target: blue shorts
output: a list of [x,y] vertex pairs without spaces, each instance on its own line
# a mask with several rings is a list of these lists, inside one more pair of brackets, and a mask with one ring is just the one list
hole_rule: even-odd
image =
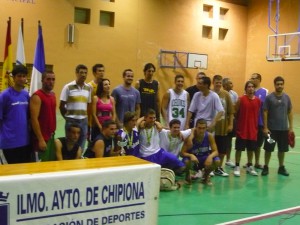
[[164,168],[174,169],[178,169],[185,166],[185,164],[181,161],[173,154],[168,152],[163,149],[161,149],[156,153],[146,157],[140,157],[143,159],[151,162],[156,163],[160,165]]

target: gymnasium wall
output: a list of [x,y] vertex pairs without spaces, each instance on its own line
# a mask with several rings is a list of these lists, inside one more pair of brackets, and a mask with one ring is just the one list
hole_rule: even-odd
[[[150,62],[154,63],[158,69],[154,77],[161,82],[162,94],[173,85],[174,74],[181,73],[186,76],[186,87],[194,84],[198,69],[160,68],[159,63],[161,49],[175,51],[208,54],[208,69],[203,71],[210,76],[217,74],[232,78],[237,92],[242,95],[244,83],[253,72],[260,72],[263,76],[263,85],[272,90],[272,79],[279,72],[285,76],[287,84],[286,90],[293,95],[296,91],[296,67],[299,62],[270,63],[265,60],[267,35],[272,33],[267,28],[267,1],[252,0],[248,7],[210,0],[116,0],[112,2],[105,0],[13,0],[0,0],[0,62],[3,56],[6,30],[6,22],[9,16],[12,17],[12,33],[13,53],[15,58],[17,35],[20,20],[24,17],[25,25],[25,51],[27,63],[32,63],[37,37],[37,23],[39,19],[42,23],[46,57],[46,63],[52,65],[57,76],[55,91],[59,97],[62,86],[75,78],[75,68],[77,64],[86,64],[89,69],[88,82],[92,79],[91,67],[96,63],[103,63],[106,68],[106,76],[111,80],[112,88],[122,83],[122,70],[129,68],[134,70],[136,80],[143,77],[142,69],[145,63]],[[75,44],[67,44],[67,25],[74,22],[74,7],[91,8],[90,24],[75,24]],[[284,25],[285,29],[295,31],[297,27],[298,7],[289,7],[288,2],[297,2],[293,0],[285,0],[287,5],[281,13],[282,19],[287,14]],[[99,26],[99,10],[115,12],[115,20],[114,27]],[[224,40],[219,40],[219,28],[228,29]],[[203,32],[203,26],[208,26],[212,28],[208,38]],[[220,8],[227,10],[225,15],[220,15]],[[295,106],[295,110],[300,111],[300,107]],[[297,101],[295,93],[292,100]],[[288,13],[291,9],[296,13]],[[295,26],[290,23],[291,18]]]

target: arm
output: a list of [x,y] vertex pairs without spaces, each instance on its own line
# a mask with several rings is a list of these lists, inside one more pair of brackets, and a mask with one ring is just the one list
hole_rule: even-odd
[[61,99],[60,104],[60,106],[59,107],[61,115],[65,118],[65,115],[67,111],[66,108],[66,101],[62,101]]
[[140,117],[137,121],[136,125],[137,123],[136,127],[137,125],[137,127],[139,130],[144,128],[144,117]]
[[293,132],[293,114],[292,109],[288,112],[288,116],[289,128],[289,132]]
[[227,96],[227,111],[228,123],[227,132],[231,132],[233,129],[233,125],[234,113],[233,104],[229,94]]
[[135,106],[136,117],[137,116],[139,119],[141,110],[140,108],[140,104],[138,102]]
[[35,94],[30,98],[30,108],[31,124],[33,131],[38,140],[38,144],[39,150],[45,151],[47,147],[47,145],[43,137],[38,119],[40,111],[41,105],[41,100],[39,96]]
[[267,135],[271,132],[270,131],[268,128],[268,122],[267,124],[268,118],[268,111],[266,108],[263,112],[263,125],[264,125],[263,129],[263,133],[266,135]]
[[98,127],[100,131],[102,131],[102,127],[97,117],[97,106],[98,96],[94,95],[96,96],[93,96],[92,103],[92,113],[93,119],[95,123]]
[[165,123],[168,128],[168,124],[167,117],[168,119],[167,111],[170,99],[170,95],[169,91],[167,92],[163,95],[161,106],[161,113],[165,122]]
[[189,129],[189,124],[192,116],[192,112],[188,111],[187,116],[185,127],[185,129]]
[[111,97],[112,105],[112,120],[116,121],[116,114],[115,101],[114,97],[111,96],[110,99]]
[[62,151],[62,144],[59,139],[56,139],[55,142],[55,146],[56,160],[61,161],[63,160]]
[[97,140],[94,145],[92,149],[92,150],[95,154],[95,158],[102,158],[104,155],[104,141],[102,140]]
[[192,141],[193,137],[192,133],[184,142],[183,146],[182,147],[180,155],[185,158],[189,158],[192,162],[199,163],[198,159],[197,158],[194,154],[188,153],[188,148],[189,150],[192,146]]
[[208,127],[208,130],[211,131],[213,130],[217,122],[218,121],[219,121],[224,114],[224,111],[219,111],[214,118],[211,123]]
[[162,132],[161,131],[163,128],[162,124],[160,122],[156,121],[155,120],[155,125],[158,131],[158,132]]
[[82,153],[82,148],[79,146],[75,159],[81,159]]

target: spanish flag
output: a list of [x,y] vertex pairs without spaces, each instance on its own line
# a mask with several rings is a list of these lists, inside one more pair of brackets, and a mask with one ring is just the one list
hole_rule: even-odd
[[5,90],[7,87],[12,86],[13,86],[13,82],[11,77],[11,73],[13,69],[12,52],[11,33],[11,18],[9,17],[7,29],[6,39],[4,55],[3,67],[1,83],[1,91]]

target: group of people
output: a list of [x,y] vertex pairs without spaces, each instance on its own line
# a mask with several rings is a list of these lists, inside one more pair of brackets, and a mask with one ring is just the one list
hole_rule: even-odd
[[[240,176],[240,163],[242,151],[247,150],[247,164],[243,166],[250,175],[258,176],[256,168],[262,170],[261,175],[267,175],[269,171],[268,167],[271,156],[277,142],[279,165],[278,174],[289,176],[284,166],[284,154],[289,150],[288,141],[288,134],[293,131],[293,117],[291,100],[284,90],[284,79],[279,76],[274,79],[274,92],[270,93],[260,86],[262,76],[255,72],[245,84],[244,94],[239,97],[233,90],[232,80],[215,74],[212,80],[202,72],[196,74],[196,84],[184,90],[184,75],[175,75],[174,86],[161,96],[159,82],[153,78],[156,68],[151,62],[144,66],[144,78],[133,84],[134,74],[130,68],[123,71],[123,83],[110,91],[110,81],[105,75],[105,67],[101,64],[95,64],[92,69],[94,79],[86,84],[88,68],[81,64],[75,68],[76,79],[63,87],[60,97],[59,110],[65,121],[65,137],[54,139],[56,127],[56,99],[53,89],[55,81],[54,71],[46,71],[42,76],[42,88],[29,97],[28,92],[23,89],[27,79],[27,69],[23,66],[16,66],[12,72],[14,86],[7,89],[0,94],[0,146],[8,163],[20,163],[33,161],[60,160],[127,155],[133,155],[173,170],[178,174],[185,174],[185,179],[188,184],[202,172],[202,183],[211,184],[211,175],[228,176],[223,168],[224,160],[226,165],[234,168],[234,176]],[[235,152],[235,164],[231,159],[232,139],[236,135]],[[260,152],[262,146],[265,151],[264,167],[260,163]],[[268,134],[275,142],[266,141]]]

